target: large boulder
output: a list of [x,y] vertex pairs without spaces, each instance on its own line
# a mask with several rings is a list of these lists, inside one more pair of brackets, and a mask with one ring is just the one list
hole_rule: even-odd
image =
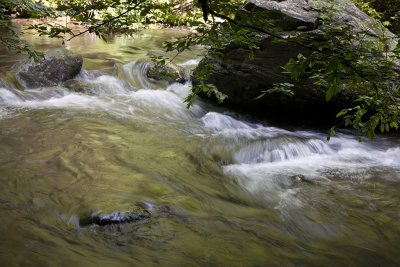
[[12,72],[15,74],[16,81],[24,88],[31,88],[47,86],[54,86],[60,83],[73,78],[80,72],[83,62],[82,56],[74,53],[69,50],[61,48],[62,49],[55,49],[48,51],[37,63],[32,59],[24,61],[15,66]]
[[[195,74],[201,70],[203,66],[212,63],[211,75],[204,82],[208,84],[215,84],[219,90],[228,96],[226,103],[232,106],[255,112],[270,118],[275,117],[305,121],[324,121],[330,118],[334,119],[337,112],[343,108],[348,107],[357,96],[357,92],[341,92],[327,103],[325,99],[325,89],[315,85],[312,80],[297,82],[291,80],[289,75],[285,73],[282,67],[292,58],[297,58],[298,54],[309,55],[313,52],[306,47],[295,43],[283,42],[276,42],[275,38],[264,33],[257,36],[260,49],[254,52],[254,59],[250,59],[248,47],[235,44],[230,44],[221,51],[223,56],[217,59],[209,56],[202,60],[194,73]],[[294,35],[315,40],[322,38],[319,20],[320,15],[315,8],[319,1],[309,0],[292,0],[280,1],[248,0],[236,15],[238,20],[256,11],[264,19],[268,20],[280,30],[279,34],[283,36]],[[364,23],[373,22],[372,19],[352,4],[344,0],[337,20],[352,25],[354,31],[360,31]],[[294,84],[293,89],[295,96],[291,97],[276,93],[266,95],[258,100],[254,100],[264,90],[273,88],[274,84],[286,82]],[[194,79],[192,84],[196,85],[202,82]],[[381,31],[372,27],[369,31]]]

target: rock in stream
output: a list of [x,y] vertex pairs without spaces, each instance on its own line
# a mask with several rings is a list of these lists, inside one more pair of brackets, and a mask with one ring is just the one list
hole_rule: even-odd
[[164,81],[168,83],[169,84],[176,82],[183,83],[187,81],[188,79],[185,74],[185,72],[183,68],[179,66],[172,62],[170,62],[164,65],[160,65],[150,61],[145,63],[146,65],[147,63],[147,68],[145,69],[145,73],[147,77],[157,81]]
[[76,54],[69,50],[62,48],[58,49],[49,50],[37,63],[32,59],[26,60],[18,64],[13,68],[12,73],[14,73],[16,81],[24,88],[33,88],[45,86],[54,86],[60,83],[73,78],[80,72],[83,63],[83,59],[81,55]]
[[101,211],[92,214],[88,217],[84,217],[80,218],[79,223],[80,227],[84,227],[92,225],[97,225],[102,226],[116,224],[134,223],[142,220],[150,218],[150,213],[146,210],[141,210],[137,211],[127,211],[119,212],[108,214],[101,214]]

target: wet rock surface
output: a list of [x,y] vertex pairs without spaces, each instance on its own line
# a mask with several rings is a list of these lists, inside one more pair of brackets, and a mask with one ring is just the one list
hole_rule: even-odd
[[183,83],[187,81],[189,77],[186,77],[184,69],[181,67],[172,62],[170,62],[164,65],[161,65],[151,61],[147,62],[146,61],[147,67],[145,73],[148,78],[158,81],[162,81],[166,82],[170,84],[176,82]]
[[83,63],[83,59],[81,55],[76,54],[69,50],[63,48],[59,49],[55,49],[48,51],[37,63],[32,59],[27,60],[20,63],[14,67],[13,72],[18,83],[24,88],[33,88],[45,86],[54,86],[64,81],[74,78],[80,72]]
[[150,218],[150,212],[146,210],[137,210],[135,211],[126,211],[118,212],[107,214],[102,214],[101,211],[92,214],[88,217],[84,217],[80,218],[79,223],[80,227],[84,227],[92,225],[97,225],[101,226],[117,224],[122,224],[138,222],[139,221]]
[[8,82],[4,79],[2,78],[0,78],[0,88],[5,88],[10,89],[8,88],[13,88],[13,86]]
[[69,91],[74,92],[89,94],[91,94],[93,90],[93,86],[92,86],[87,82],[79,80],[69,80],[63,83],[63,84]]

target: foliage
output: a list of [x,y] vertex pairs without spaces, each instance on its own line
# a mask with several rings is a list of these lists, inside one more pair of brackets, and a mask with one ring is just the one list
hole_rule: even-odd
[[373,14],[374,13],[380,14],[379,15],[378,19],[382,21],[391,21],[387,26],[391,31],[398,33],[400,32],[400,5],[394,3],[397,1],[389,0],[357,0],[356,3],[360,8],[368,13],[372,10]]
[[295,85],[288,83],[279,83],[273,85],[275,86],[270,89],[261,91],[262,94],[256,97],[254,100],[257,100],[263,97],[268,94],[278,93],[281,94],[291,97],[294,96],[294,93],[291,88]]
[[42,55],[42,53],[32,50],[30,44],[20,39],[20,29],[14,26],[10,21],[11,16],[10,11],[11,10],[18,8],[25,10],[31,16],[36,18],[49,17],[55,16],[54,15],[53,9],[33,2],[29,0],[4,0],[0,5],[0,28],[5,34],[0,37],[0,42],[4,44],[7,49],[14,50],[18,53],[23,53],[28,55],[36,61],[38,61]]
[[[400,120],[400,47],[397,42],[397,38],[385,29],[383,24],[376,22],[359,25],[360,29],[355,31],[350,25],[337,23],[337,14],[340,10],[340,5],[334,2],[330,3],[323,2],[320,7],[322,14],[323,41],[310,39],[304,40],[294,40],[300,42],[305,42],[315,50],[309,57],[299,55],[297,59],[291,59],[285,67],[294,79],[307,78],[314,79],[316,84],[326,87],[326,100],[328,101],[340,91],[344,93],[349,92],[358,92],[361,96],[354,101],[354,106],[344,109],[338,113],[336,117],[343,117],[345,126],[350,125],[369,138],[374,138],[377,127],[382,132],[392,129],[398,129]],[[375,10],[370,9],[370,14],[374,14]]]

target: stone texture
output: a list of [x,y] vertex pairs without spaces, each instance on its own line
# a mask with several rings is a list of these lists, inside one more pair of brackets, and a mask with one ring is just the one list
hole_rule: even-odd
[[46,53],[42,59],[38,62],[36,62],[32,59],[22,62],[13,69],[17,82],[24,88],[31,88],[47,86],[54,86],[64,81],[74,78],[81,70],[83,62],[82,56],[76,54],[66,49],[53,49]]
[[160,65],[155,63],[155,62],[150,61],[145,63],[146,65],[147,63],[147,68],[145,68],[145,73],[147,77],[157,81],[164,81],[170,84],[171,83],[176,82],[183,83],[187,81],[189,77],[186,77],[185,72],[183,68],[171,62],[165,65]]
[[128,211],[118,212],[110,214],[105,214],[97,213],[93,214],[86,218],[81,218],[79,222],[80,226],[83,227],[93,225],[97,225],[101,226],[117,224],[134,223],[146,219],[150,218],[150,213],[144,209],[140,211]]
[[[201,64],[210,62],[213,64],[212,75],[204,82],[215,84],[220,91],[226,94],[229,99],[224,101],[233,107],[240,108],[258,113],[267,117],[282,117],[296,120],[311,121],[325,120],[330,118],[334,119],[337,112],[343,108],[348,107],[357,96],[358,92],[341,92],[327,103],[325,99],[325,89],[314,85],[312,80],[297,82],[290,79],[289,75],[284,73],[282,67],[292,58],[296,58],[298,54],[309,55],[312,51],[300,45],[284,42],[274,42],[272,37],[266,34],[257,36],[260,49],[255,51],[254,59],[249,59],[249,51],[247,47],[231,44],[222,50],[223,56],[218,59],[207,56],[199,65],[194,74],[201,69]],[[316,11],[317,1],[289,0],[279,2],[275,1],[248,0],[240,10],[237,16],[238,21],[246,16],[250,16],[254,12],[260,12],[261,16],[280,28],[280,35],[294,35],[307,38],[311,37],[315,40],[321,38],[321,31],[318,19],[319,15]],[[340,22],[346,22],[353,26],[353,31],[361,31],[363,22],[372,22],[372,19],[352,4],[345,2],[340,7],[340,17],[336,18]],[[267,95],[258,100],[254,100],[262,90],[267,90],[273,87],[275,83],[282,83],[285,82],[293,83],[295,96],[291,98],[277,93]],[[200,84],[199,80],[193,80],[193,85]]]

